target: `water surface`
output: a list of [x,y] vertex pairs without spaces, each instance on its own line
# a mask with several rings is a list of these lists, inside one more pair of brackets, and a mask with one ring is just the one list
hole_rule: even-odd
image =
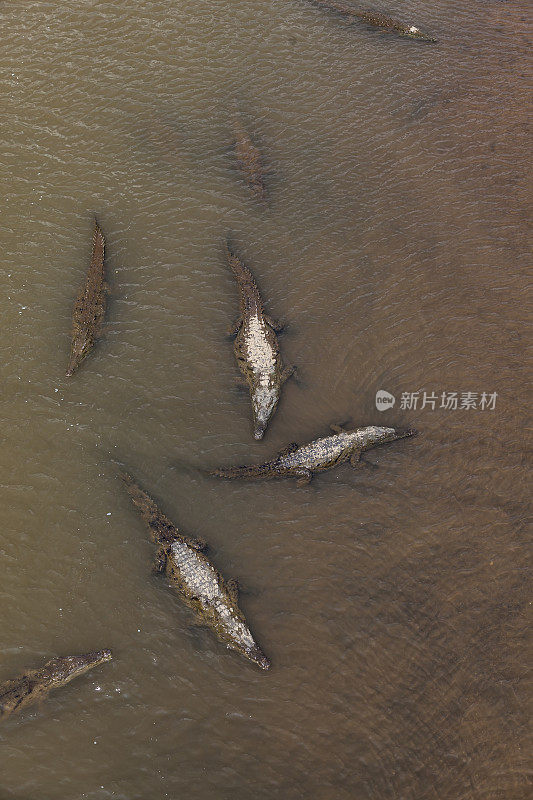
[[[438,45],[425,45],[353,26],[303,0],[40,2],[16,0],[2,4],[2,244],[1,488],[4,513],[0,563],[0,681],[55,655],[111,646],[115,660],[56,694],[43,707],[1,725],[0,796],[20,800],[316,798],[320,800],[519,800],[526,797],[525,613],[530,608],[526,567],[526,386],[523,353],[527,183],[525,2],[396,1],[382,8],[438,35]],[[210,542],[212,559],[225,576],[240,578],[242,607],[273,667],[265,674],[221,648],[151,572],[153,548],[110,464],[121,458],[181,528]],[[252,441],[248,400],[234,387],[236,368],[226,330],[238,311],[236,289],[224,259],[223,238],[229,230],[258,279],[269,313],[289,326],[281,341],[285,362],[299,365],[263,442]],[[345,466],[300,489],[291,482],[244,484],[211,481],[195,468],[263,460],[291,441],[307,441],[348,418],[355,424],[412,425],[421,435],[370,453],[370,465],[356,472]],[[106,232],[111,293],[105,338],[73,379],[66,379],[71,308],[87,267],[93,212]],[[264,210],[252,201],[231,159],[231,124],[236,105],[265,155],[271,204]],[[495,410],[439,408],[442,392],[498,393]],[[395,408],[379,413],[373,400],[381,388],[397,396]],[[401,394],[421,392],[417,409],[401,409]],[[419,407],[424,393],[437,395],[436,409]]]

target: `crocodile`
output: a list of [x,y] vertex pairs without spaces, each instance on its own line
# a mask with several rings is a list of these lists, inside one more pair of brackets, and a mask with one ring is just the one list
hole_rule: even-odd
[[403,23],[378,12],[367,10],[359,11],[349,4],[335,0],[309,0],[316,5],[337,12],[347,18],[348,23],[360,21],[369,25],[380,28],[386,31],[394,32],[404,37],[430,42],[437,42],[437,39],[425,33],[415,26]]
[[79,655],[54,658],[45,663],[40,669],[29,670],[19,677],[8,681],[0,685],[0,717],[6,717],[14,712],[18,712],[30,705],[40,701],[48,695],[50,691],[65,685],[78,676],[103,663],[112,659],[111,650],[105,649]]
[[235,337],[234,350],[238,365],[243,376],[239,382],[249,390],[253,414],[254,438],[258,440],[262,438],[267,426],[277,407],[280,397],[282,384],[294,373],[295,368],[283,366],[276,334],[282,330],[282,326],[265,313],[257,285],[248,267],[231,251],[228,239],[226,245],[227,260],[236,280],[240,295],[240,316],[230,330],[231,335]]
[[242,479],[255,480],[281,478],[297,478],[297,486],[303,486],[310,482],[314,473],[328,470],[348,460],[353,467],[358,467],[361,463],[361,456],[364,451],[376,446],[414,435],[415,430],[373,426],[348,430],[339,425],[331,425],[332,435],[320,438],[301,446],[293,442],[281,451],[273,460],[260,464],[216,469],[208,471],[210,475],[228,479]]
[[198,621],[212,630],[225,645],[266,671],[270,668],[270,662],[255,641],[248,627],[244,616],[238,605],[238,587],[236,579],[225,581],[203,552],[206,548],[205,542],[185,535],[165,516],[151,497],[126,473],[120,473],[134,505],[149,528],[153,543],[157,545],[154,572],[165,573],[170,585],[195,614]]
[[250,189],[255,199],[262,202],[268,202],[268,194],[264,178],[266,171],[263,166],[263,162],[261,154],[243,123],[238,111],[234,116],[233,125],[234,149],[238,166],[246,183]]
[[91,261],[84,286],[80,292],[74,304],[72,319],[71,350],[66,376],[72,376],[93,347],[99,336],[106,309],[108,288],[105,278],[105,237],[95,218],[92,254]]

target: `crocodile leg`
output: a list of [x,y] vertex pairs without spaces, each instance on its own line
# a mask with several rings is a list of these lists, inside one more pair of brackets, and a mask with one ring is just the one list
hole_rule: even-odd
[[235,337],[239,331],[243,323],[242,317],[239,317],[228,329],[228,335],[232,337]]
[[281,374],[280,381],[281,385],[283,385],[287,379],[293,375],[297,367],[293,366],[289,366],[284,368]]
[[239,587],[237,579],[233,578],[226,582],[226,587],[231,598],[234,603],[238,604],[239,594]]
[[346,431],[345,430],[342,424],[332,424],[331,423],[330,428],[334,433],[343,433]]
[[298,444],[294,442],[291,442],[278,453],[278,458],[289,454],[295,452],[298,448]]
[[183,537],[188,545],[198,551],[204,551],[208,549],[208,546],[205,540],[198,538],[193,538],[186,536],[188,537]]
[[275,320],[267,314],[263,314],[263,317],[267,324],[277,333],[283,331],[285,326],[281,323]]
[[248,390],[249,388],[248,384],[243,376],[236,376],[234,379],[235,385],[239,388]]
[[167,557],[166,551],[164,547],[161,547],[157,550],[152,568],[152,571],[156,574],[164,572],[166,567]]
[[312,477],[312,473],[309,469],[302,467],[298,468],[295,468],[291,473],[293,476],[298,478],[296,484],[298,487],[302,487],[310,483]]
[[361,460],[362,452],[362,448],[356,448],[352,453],[350,457],[350,465],[354,468],[360,468],[365,464]]
[[377,465],[373,464],[367,460],[362,458],[363,450],[362,448],[359,448],[353,452],[350,457],[350,465],[354,468],[370,467],[373,469],[378,469]]

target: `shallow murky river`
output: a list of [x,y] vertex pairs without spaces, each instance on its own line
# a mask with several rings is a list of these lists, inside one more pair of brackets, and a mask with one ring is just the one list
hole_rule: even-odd
[[[0,6],[2,237],[1,490],[4,527],[0,547],[0,682],[57,655],[110,646],[115,659],[50,697],[41,707],[4,721],[0,733],[0,797],[21,800],[284,799],[353,800],[521,800],[526,797],[525,615],[529,608],[526,542],[526,377],[523,365],[526,246],[526,2],[398,0],[375,5],[439,36],[439,44],[426,45],[352,25],[304,0],[134,0],[37,2],[13,0]],[[218,644],[150,569],[154,551],[110,461],[121,459],[182,529],[209,541],[211,558],[225,576],[240,578],[242,607],[273,668],[264,674]],[[298,364],[299,381],[288,381],[276,416],[262,442],[252,441],[248,399],[235,386],[236,365],[226,330],[237,314],[237,292],[222,251],[229,230],[258,280],[269,312],[288,324],[280,342],[286,363]],[[196,468],[264,460],[292,440],[304,442],[345,421],[415,426],[420,436],[372,451],[363,470],[341,467],[298,489],[292,481],[243,484],[211,480]],[[65,379],[72,303],[89,264],[92,215],[95,211],[106,234],[111,293],[105,337],[73,379]],[[231,127],[236,107],[265,155],[271,203],[263,209],[250,198],[231,157]],[[395,407],[380,412],[374,403],[378,389],[395,395]]]

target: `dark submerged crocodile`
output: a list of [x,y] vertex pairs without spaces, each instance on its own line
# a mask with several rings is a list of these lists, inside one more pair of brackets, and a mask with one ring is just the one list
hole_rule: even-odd
[[266,172],[263,166],[263,162],[261,154],[244,125],[239,113],[237,111],[233,123],[234,150],[238,166],[246,183],[250,189],[255,199],[265,203],[268,199],[268,194],[264,178]]
[[280,397],[282,384],[294,373],[294,367],[283,367],[276,333],[282,330],[282,326],[265,313],[257,285],[248,267],[231,251],[228,241],[226,247],[228,263],[235,277],[239,289],[240,299],[240,315],[230,333],[235,336],[234,350],[238,365],[244,378],[243,382],[249,390],[253,413],[254,433],[255,439],[261,439],[269,422],[277,407]]
[[338,13],[345,17],[349,23],[360,21],[369,25],[380,28],[386,31],[394,32],[404,37],[430,42],[436,42],[437,39],[423,32],[416,26],[403,23],[378,12],[367,10],[359,11],[349,4],[335,0],[309,0],[315,4]]
[[105,278],[105,238],[95,218],[92,254],[91,261],[85,284],[78,296],[74,306],[72,318],[71,351],[69,363],[66,373],[67,377],[72,376],[93,347],[99,336],[106,309],[108,289]]
[[12,679],[0,685],[0,717],[7,716],[43,699],[53,690],[61,687],[95,667],[112,659],[112,652],[106,649],[75,656],[59,657],[46,662],[42,668],[28,671],[18,678]]
[[228,479],[242,479],[255,480],[281,478],[297,478],[297,485],[302,486],[310,482],[313,473],[326,471],[347,461],[354,467],[359,467],[362,452],[376,446],[414,435],[416,431],[409,429],[400,429],[372,426],[345,431],[341,426],[332,425],[333,435],[317,439],[305,445],[291,443],[272,460],[262,464],[217,469],[210,471],[211,475]]
[[127,474],[123,473],[122,477],[135,506],[150,530],[152,541],[158,546],[153,570],[166,574],[171,586],[194,612],[201,623],[210,628],[225,645],[265,670],[269,669],[270,663],[255,641],[248,627],[244,616],[238,605],[238,589],[236,580],[225,581],[202,551],[206,548],[205,542],[190,538],[181,533],[162,512],[150,496]]

